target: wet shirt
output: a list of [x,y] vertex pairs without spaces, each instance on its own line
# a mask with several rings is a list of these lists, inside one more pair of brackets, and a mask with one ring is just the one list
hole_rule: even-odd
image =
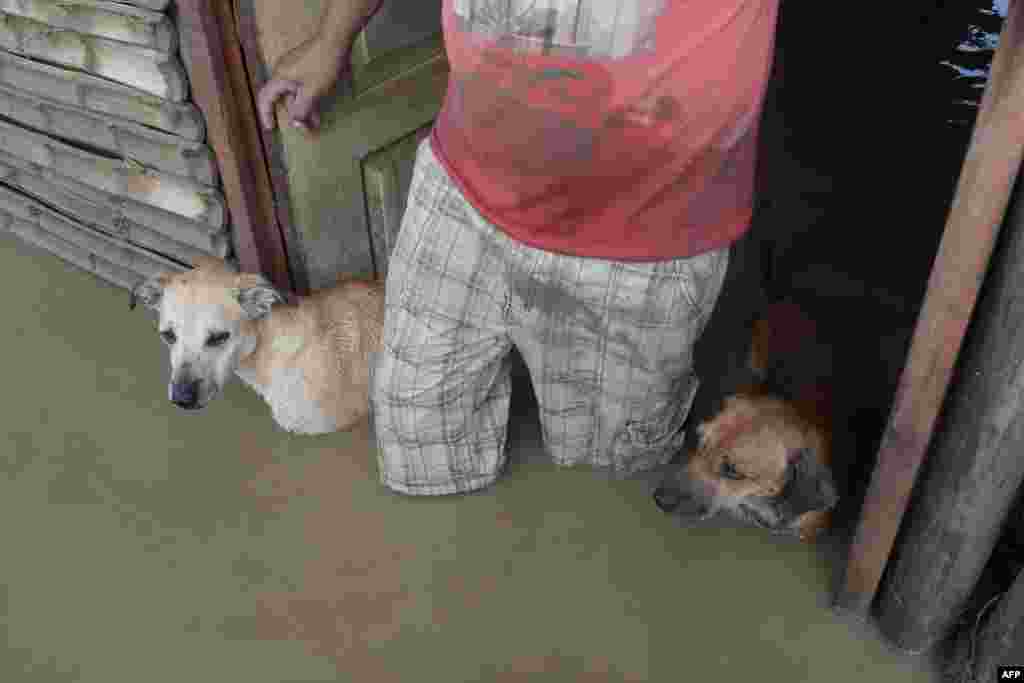
[[747,230],[752,212],[757,130],[772,55],[778,0],[443,0],[443,30],[451,71],[446,98],[431,135],[434,151],[469,201],[488,220],[514,238],[540,249],[581,256],[644,261],[686,257],[731,244]]

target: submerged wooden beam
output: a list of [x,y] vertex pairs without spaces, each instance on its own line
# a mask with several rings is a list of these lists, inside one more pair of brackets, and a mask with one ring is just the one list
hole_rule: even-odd
[[958,680],[975,682],[998,681],[998,666],[1011,664],[1019,666],[1020,662],[1014,659],[1014,651],[1024,633],[1024,572],[1019,572],[1010,589],[989,605],[984,606],[976,621],[981,627],[977,634],[972,627],[970,633],[959,639],[955,660],[963,663],[965,669]]
[[958,379],[945,408],[942,429],[935,435],[928,461],[916,489],[915,502],[907,513],[900,544],[890,560],[878,597],[878,620],[882,631],[900,650],[922,653],[948,634],[969,599],[995,547],[1024,478],[1024,461],[1019,452],[1024,442],[1024,304],[1024,208],[1018,196],[1000,239],[959,365]]
[[850,552],[843,582],[834,600],[837,607],[865,616],[870,608],[903,518],[914,483],[928,447],[975,304],[1024,153],[1024,2],[1013,2],[1003,30],[948,220],[934,265],[905,366],[882,441],[876,465]]
[[[179,272],[187,268],[172,260],[121,239],[88,228],[44,207],[32,204],[19,206],[15,201],[0,201],[0,228],[14,233],[27,242],[58,256],[64,260],[124,288],[130,288],[141,280],[166,271]],[[10,200],[10,195],[5,194],[0,199]]]

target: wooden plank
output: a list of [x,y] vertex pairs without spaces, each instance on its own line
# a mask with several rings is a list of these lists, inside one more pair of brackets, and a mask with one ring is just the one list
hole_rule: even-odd
[[169,17],[162,13],[117,2],[108,2],[101,0],[0,0],[0,11],[10,14],[35,20],[57,28],[67,29],[150,48],[169,55],[177,48],[177,34]]
[[[310,291],[307,267],[291,215],[290,188],[283,144],[279,135],[274,131],[266,132],[260,126],[258,131],[269,174],[274,201],[274,208],[288,260],[293,290],[297,295],[308,295]],[[269,81],[271,74],[259,44],[256,16],[255,0],[235,0],[235,9],[238,20],[238,28],[243,57],[249,75],[252,92],[257,93]]]
[[171,260],[69,221],[63,221],[58,217],[44,221],[37,219],[25,220],[0,208],[0,227],[17,235],[24,240],[106,280],[124,288],[130,288],[141,280],[163,272],[183,272],[186,267]]
[[117,196],[148,204],[199,222],[206,222],[215,228],[221,228],[226,222],[224,202],[219,192],[185,177],[159,172],[129,160],[101,156],[12,124],[0,122],[0,149],[6,153]]
[[89,74],[42,63],[0,50],[0,80],[4,85],[32,95],[105,115],[113,115],[158,128],[195,141],[201,141],[205,136],[204,119],[194,105],[185,102],[177,103]]
[[245,69],[231,4],[225,1],[211,3],[198,0],[180,0],[176,3],[182,51],[190,54],[186,60],[194,99],[205,116],[210,141],[219,162],[222,180],[231,216],[237,254],[243,270],[263,273],[275,286],[290,292],[292,287],[284,241],[274,210],[274,197],[261,142],[254,100]]
[[163,11],[167,9],[170,4],[170,0],[116,0],[119,2],[156,11]]
[[[334,125],[340,128],[361,132],[353,141],[350,154],[361,161],[375,151],[405,138],[411,131],[432,125],[447,87],[450,69],[449,64],[444,54],[440,54],[395,78],[388,80],[361,94],[358,100],[347,104],[341,109],[339,119]],[[399,110],[393,112],[387,121],[379,121],[378,111],[398,99],[404,106]]]
[[79,220],[103,230],[128,237],[142,230],[159,232],[171,239],[218,256],[224,256],[230,245],[225,227],[214,228],[207,223],[195,221],[155,207],[111,194],[17,158],[0,150],[0,181],[44,201]]
[[1024,20],[1024,3],[1014,2],[1004,26],[973,135],[930,279],[876,464],[850,551],[843,581],[835,597],[835,606],[865,617],[874,598],[933,432],[1011,193],[1024,155]]
[[65,29],[58,29],[30,19],[0,12],[0,47],[16,54],[47,61],[93,73],[153,95],[176,102],[182,102],[187,96],[188,86],[183,67],[175,56],[148,48],[80,33]]
[[356,38],[352,46],[350,57],[351,76],[350,95],[357,97],[366,91],[444,53],[443,39],[441,25],[441,2],[414,3],[382,2],[376,12]]
[[185,176],[214,189],[217,184],[216,159],[207,145],[154,129],[117,116],[97,114],[82,108],[65,105],[0,84],[0,114],[29,128],[107,151],[165,172]]
[[351,59],[353,67],[363,66],[385,54],[422,43],[426,39],[441,32],[441,2],[382,2],[377,10],[353,43]]
[[57,206],[52,196],[36,197],[19,191],[12,186],[0,184],[0,206],[10,214],[29,221],[36,215],[53,216],[60,216],[67,220],[78,222],[96,231],[122,240],[126,243],[148,249],[185,263],[195,263],[198,257],[212,255],[222,257],[227,256],[226,249],[214,254],[211,249],[201,249],[179,240],[173,239],[147,226],[126,220],[116,222],[112,225],[105,225],[99,222],[79,221],[77,216],[65,214],[50,207]]

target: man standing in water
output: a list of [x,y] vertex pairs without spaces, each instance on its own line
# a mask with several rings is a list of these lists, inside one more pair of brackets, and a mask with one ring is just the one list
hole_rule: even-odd
[[[420,146],[407,206],[388,269],[384,345],[375,368],[371,396],[375,414],[380,478],[392,490],[416,496],[476,491],[496,481],[504,463],[510,395],[509,352],[514,344],[528,366],[539,406],[545,449],[559,465],[588,465],[628,474],[666,463],[682,446],[685,422],[698,384],[693,368],[693,349],[719,297],[732,245],[747,231],[751,219],[758,126],[772,56],[778,0],[556,0],[537,10],[535,0],[439,0],[451,73],[446,98],[431,134]],[[343,73],[354,38],[382,0],[330,0],[317,35],[280,64],[258,97],[263,126],[272,127],[274,105],[283,100],[289,124],[309,130],[319,125],[316,103]]]

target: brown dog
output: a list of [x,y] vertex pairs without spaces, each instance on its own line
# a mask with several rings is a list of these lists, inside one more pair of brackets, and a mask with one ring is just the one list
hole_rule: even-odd
[[168,390],[170,400],[183,409],[201,410],[220,393],[233,374],[239,376],[267,401],[279,426],[295,433],[319,434],[350,429],[369,416],[369,384],[372,359],[380,347],[384,313],[384,282],[349,279],[291,303],[259,274],[237,273],[221,260],[202,257],[193,270],[178,274],[161,274],[139,284],[131,292],[131,307],[138,300],[159,314],[158,330],[170,353],[171,373]]
[[825,381],[799,382],[782,396],[775,385],[786,381],[778,377],[794,367],[813,346],[814,326],[793,303],[782,302],[774,304],[755,325],[749,362],[755,381],[726,400],[723,407],[713,418],[698,426],[699,446],[687,463],[671,469],[654,494],[655,502],[664,511],[704,520],[723,510],[744,521],[779,533],[796,535],[803,541],[811,541],[830,524],[830,512],[839,500],[831,469],[831,409]]

